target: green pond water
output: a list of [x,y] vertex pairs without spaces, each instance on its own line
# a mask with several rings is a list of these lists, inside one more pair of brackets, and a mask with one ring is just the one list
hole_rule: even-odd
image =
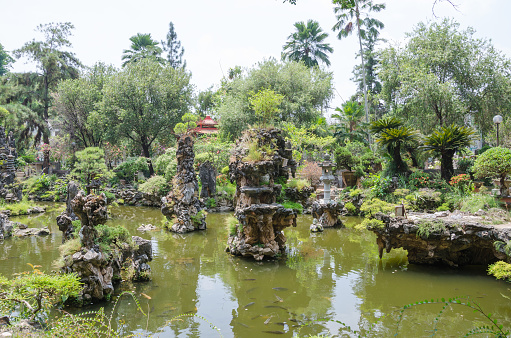
[[[291,337],[296,334],[330,334],[342,337],[355,336],[341,329],[340,321],[361,332],[362,336],[381,337],[395,336],[399,312],[404,305],[426,299],[448,298],[456,296],[468,296],[506,327],[511,328],[511,313],[509,284],[486,275],[484,266],[455,269],[409,265],[404,251],[394,250],[379,261],[374,234],[349,228],[360,221],[356,218],[344,218],[347,229],[328,229],[322,234],[310,234],[308,229],[313,219],[308,215],[298,217],[298,227],[286,229],[287,255],[275,261],[256,262],[232,256],[224,252],[228,235],[223,222],[229,214],[208,214],[206,231],[182,235],[159,231],[140,233],[135,229],[142,224],[161,224],[163,217],[159,210],[153,208],[120,206],[110,208],[111,218],[108,223],[124,225],[132,233],[152,241],[154,258],[151,264],[153,281],[120,286],[117,290],[131,290],[136,294],[144,310],[149,313],[149,319],[137,311],[133,298],[122,296],[112,317],[121,333],[165,337],[220,337],[219,333],[209,325],[214,324],[224,337]],[[62,238],[54,218],[65,207],[61,204],[46,204],[50,209],[42,215],[12,218],[33,227],[48,226],[53,234],[46,237],[10,238],[0,244],[0,274],[8,276],[18,272],[31,270],[27,263],[40,265],[48,273],[59,254],[58,249]],[[436,326],[439,337],[460,337],[475,326],[490,324],[465,306],[452,306],[445,310]],[[442,310],[442,305],[421,305],[405,311],[398,332],[401,337],[430,337],[436,315]],[[70,310],[75,313],[99,309],[99,305]],[[170,321],[179,314],[194,314],[206,318],[184,317]],[[104,303],[108,314],[114,304]],[[300,328],[305,322],[311,325]],[[141,293],[152,297],[147,299]]]

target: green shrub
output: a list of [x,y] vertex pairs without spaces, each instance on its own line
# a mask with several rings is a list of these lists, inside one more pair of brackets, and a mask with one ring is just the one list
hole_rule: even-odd
[[370,174],[364,178],[365,179],[361,180],[361,184],[364,189],[368,189],[373,187],[380,178],[380,175],[376,174]]
[[446,230],[446,227],[443,221],[420,221],[418,224],[418,229],[416,235],[418,237],[424,237],[429,238],[430,234],[438,233],[442,232]]
[[349,196],[350,198],[354,198],[358,197],[358,196],[363,194],[363,190],[359,189],[354,189],[349,192]]
[[226,166],[221,169],[221,174],[228,175],[229,171],[229,166]]
[[170,187],[168,183],[164,177],[159,175],[155,175],[150,178],[144,183],[139,186],[138,190],[144,193],[151,195],[155,195],[164,196],[170,191]]
[[380,198],[384,198],[390,193],[390,189],[392,185],[392,180],[388,177],[382,177],[378,175],[374,175],[379,177],[375,180],[374,184],[371,188],[372,193],[375,197]]
[[286,186],[290,188],[295,188],[299,190],[303,189],[305,187],[311,186],[307,180],[302,179],[292,178],[287,182]]
[[383,221],[372,218],[373,219],[365,218],[363,221],[355,226],[355,229],[360,230],[364,230],[381,229],[385,227],[385,223]]
[[360,212],[367,217],[375,215],[377,212],[381,212],[385,214],[388,214],[395,211],[395,205],[390,203],[388,203],[377,198],[372,198],[374,199],[364,201],[360,209]]
[[431,180],[431,175],[422,171],[418,170],[409,175],[408,180],[408,186],[413,189],[427,188],[430,186]]
[[506,195],[506,190],[504,185],[506,176],[511,172],[511,149],[499,147],[495,147],[490,149],[479,155],[474,164],[473,169],[475,176],[479,178],[490,177],[497,177],[500,179],[501,187],[501,194]]
[[507,263],[503,261],[499,261],[495,263],[488,266],[488,273],[498,279],[504,279],[508,281],[511,281],[511,264]]
[[437,211],[450,211],[451,209],[449,203],[445,202],[447,203],[444,203],[437,208]]
[[422,189],[411,194],[406,196],[405,198],[410,204],[413,210],[436,210],[442,203],[441,192],[426,188]]
[[351,202],[347,202],[344,206],[348,213],[348,215],[356,215],[358,214],[357,209]]
[[299,203],[289,201],[285,201],[281,204],[286,208],[287,208],[295,210],[298,214],[302,214],[303,212],[303,206]]
[[460,158],[459,160],[458,158],[457,164],[458,170],[459,170],[463,173],[471,175],[473,174],[472,171],[475,160],[471,158]]
[[206,202],[205,204],[207,208],[215,208],[217,206],[216,201],[214,198],[209,198]]
[[100,246],[101,251],[107,255],[111,254],[112,250],[116,247],[119,247],[122,243],[126,243],[131,246],[133,245],[132,239],[128,230],[122,226],[117,226],[99,225],[95,228],[97,232],[96,244]]
[[229,200],[231,201],[235,199],[234,198],[236,190],[236,186],[235,184],[227,183],[229,184],[221,185],[222,186],[217,185],[216,190],[217,197],[218,196],[222,196],[223,192],[227,193],[226,194],[225,197]]
[[499,208],[500,204],[499,200],[494,197],[490,195],[478,193],[476,193],[466,196],[458,197],[456,205],[456,208],[462,211],[474,213],[481,209],[483,210],[487,210],[491,208]]
[[200,210],[197,214],[189,216],[194,224],[200,224],[205,216],[207,216],[207,212],[204,210]]
[[117,166],[114,170],[116,177],[120,179],[124,179],[127,182],[132,182],[137,179],[135,175],[140,171],[144,172],[144,175],[149,175],[149,168],[147,162],[147,158],[143,157],[139,157],[137,158],[133,158],[126,161]]

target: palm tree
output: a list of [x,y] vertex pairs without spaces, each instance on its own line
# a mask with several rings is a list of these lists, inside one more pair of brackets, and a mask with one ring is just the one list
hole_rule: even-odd
[[376,141],[381,145],[386,147],[389,155],[391,156],[392,160],[386,172],[386,176],[402,173],[405,173],[409,171],[406,163],[402,160],[401,153],[401,149],[406,146],[406,144],[417,142],[418,138],[418,132],[412,128],[405,126],[401,120],[393,117],[385,117],[377,121],[372,122],[370,129],[377,137]]
[[159,43],[151,38],[151,34],[146,34],[136,33],[138,34],[133,36],[129,39],[132,43],[129,49],[123,51],[122,60],[125,60],[122,65],[123,67],[132,62],[136,62],[144,58],[152,58],[161,63],[165,60],[161,57],[162,49],[158,45]]
[[379,33],[378,29],[382,29],[384,25],[382,22],[376,19],[367,17],[362,20],[361,17],[361,11],[372,12],[378,12],[386,8],[385,4],[373,4],[373,0],[333,0],[334,4],[340,5],[334,8],[334,12],[336,13],[338,22],[334,25],[333,29],[334,31],[339,30],[338,37],[340,40],[350,35],[353,31],[354,21],[357,28],[362,69],[363,75],[362,73],[363,82],[366,123],[369,123],[369,115],[367,97],[366,74],[365,75],[366,69],[364,61],[364,54],[362,44],[362,39],[366,40],[367,36],[370,35],[374,38],[378,37]]
[[308,20],[306,25],[304,22],[296,22],[294,25],[297,31],[289,35],[287,43],[283,47],[282,60],[286,59],[299,62],[304,62],[307,67],[311,67],[318,66],[319,61],[323,62],[328,66],[330,66],[330,62],[327,53],[332,53],[333,49],[329,44],[323,42],[328,36],[328,34],[323,32],[317,21]]
[[336,132],[335,130],[334,136],[341,140],[348,139],[352,141],[356,140],[362,142],[366,142],[365,137],[363,130],[365,125],[362,121],[364,114],[364,110],[362,105],[355,101],[347,101],[342,105],[342,109],[338,107],[334,110],[340,113],[338,114],[333,114],[332,117],[338,119],[340,123],[335,126]]
[[474,141],[476,133],[474,128],[452,124],[448,126],[442,126],[436,129],[432,134],[425,138],[423,150],[427,150],[432,151],[435,156],[440,157],[441,161],[441,177],[447,181],[449,181],[453,175],[454,171],[453,164],[453,158],[456,152],[460,151],[460,150],[469,146]]

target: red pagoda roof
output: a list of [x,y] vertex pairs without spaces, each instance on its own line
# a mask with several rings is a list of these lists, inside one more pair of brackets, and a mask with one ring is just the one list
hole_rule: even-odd
[[204,134],[217,133],[218,131],[218,127],[217,129],[218,122],[214,121],[210,116],[206,116],[204,119],[197,122],[197,127],[193,130],[197,133]]

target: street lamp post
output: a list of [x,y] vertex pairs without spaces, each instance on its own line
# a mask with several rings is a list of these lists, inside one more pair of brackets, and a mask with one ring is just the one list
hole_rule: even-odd
[[496,125],[497,131],[496,129],[497,144],[497,148],[499,145],[499,126],[501,122],[502,124],[503,119],[501,115],[496,115],[493,117],[493,121]]

